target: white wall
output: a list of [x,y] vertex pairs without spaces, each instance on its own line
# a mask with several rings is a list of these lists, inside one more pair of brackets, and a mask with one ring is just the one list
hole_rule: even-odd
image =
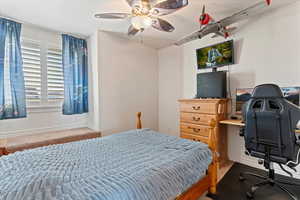
[[111,33],[103,32],[98,32],[98,62],[99,84],[99,92],[100,96],[99,100],[100,110],[100,125],[103,135],[106,135],[136,128],[136,112],[141,111],[143,115],[142,117],[143,127],[150,128],[156,130],[158,129],[158,122],[157,118],[158,114],[158,59],[157,50],[147,47],[142,44],[119,37]]
[[159,106],[159,131],[163,133],[167,133],[173,135],[179,136],[179,109],[178,99],[180,99],[182,95],[182,47],[169,47],[159,51],[159,100],[158,98]]
[[[46,107],[33,107],[28,105],[27,114],[27,118],[17,119],[4,120],[0,120],[0,138],[11,136],[26,134],[36,133],[48,131],[66,129],[71,128],[86,127],[87,125],[88,118],[87,114],[67,116],[62,114],[62,110],[61,105],[50,105]],[[61,37],[58,33],[52,32],[35,27],[27,25],[23,25],[21,34],[22,38],[37,41],[41,43],[45,43],[46,42],[52,46],[61,46]]]
[[[300,26],[298,25],[300,20],[300,2],[298,2],[249,21],[246,25],[241,26],[238,32],[234,35],[236,55],[236,60],[237,64],[230,67],[230,86],[233,98],[235,97],[235,89],[253,87],[256,85],[264,83],[275,83],[281,86],[300,86],[300,58],[299,54],[300,50]],[[223,38],[213,39],[206,37],[206,38],[192,42],[182,46],[182,58],[183,62],[182,67],[182,86],[184,98],[193,98],[196,93],[196,74],[201,71],[197,71],[196,54],[195,49],[223,41]],[[238,134],[238,129],[234,127],[228,127],[229,157],[231,160],[247,164],[253,166],[258,167],[256,160],[244,155],[244,145],[243,140]],[[171,53],[175,47],[160,50],[160,55]],[[164,110],[170,114],[165,114],[164,118],[170,117],[174,115],[175,111]],[[166,123],[166,127],[160,124],[160,130],[167,130],[171,125]],[[168,75],[165,71],[164,74],[160,74],[160,79],[168,78]],[[160,93],[167,95],[168,89],[161,88]],[[166,58],[160,57],[167,66]],[[180,69],[175,68],[178,72],[172,72],[173,74],[180,73]],[[174,79],[172,83],[176,83],[179,79]],[[160,99],[160,105],[166,103]],[[173,126],[178,126],[174,119]],[[166,68],[166,66],[160,66],[160,68]],[[164,112],[161,108],[159,112]],[[299,173],[295,176],[300,177]],[[172,60],[173,56],[168,58]],[[175,99],[170,100],[175,102]],[[160,118],[160,121],[165,119]]]
[[100,107],[99,102],[100,104],[99,97],[99,84],[98,53],[98,31],[97,31],[88,39],[89,59],[89,104],[88,123],[88,127],[94,130],[99,131],[100,131]]

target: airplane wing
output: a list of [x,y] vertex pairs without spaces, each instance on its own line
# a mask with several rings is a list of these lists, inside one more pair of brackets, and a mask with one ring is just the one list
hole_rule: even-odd
[[198,39],[200,39],[209,34],[214,33],[219,31],[219,27],[217,23],[213,23],[215,24],[209,24],[203,28],[199,31],[193,33],[185,37],[179,41],[174,44],[179,46],[188,42]]
[[247,18],[251,15],[255,14],[255,12],[261,9],[270,5],[271,4],[271,0],[264,0],[260,2],[237,13],[234,14],[219,21],[211,24],[209,24],[203,28],[199,31],[195,32],[188,36],[175,43],[175,45],[181,45],[188,42],[198,39],[200,39],[207,35],[211,33],[215,33],[219,32],[220,27],[226,27],[236,22],[243,20]]
[[222,26],[225,27],[237,22],[248,18],[252,15],[258,14],[257,13],[257,11],[270,5],[271,1],[272,0],[265,0],[262,2],[260,2],[239,12],[236,13],[217,22],[218,23]]

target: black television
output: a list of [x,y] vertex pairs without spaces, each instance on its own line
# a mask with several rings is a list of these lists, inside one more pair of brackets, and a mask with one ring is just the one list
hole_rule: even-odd
[[233,40],[229,40],[231,41],[228,41],[209,46],[202,48],[196,50],[197,57],[197,61],[198,69],[201,70],[199,69],[215,68],[234,64],[234,44]]
[[[253,93],[253,88],[238,88],[236,91],[236,114],[241,114],[242,112],[242,108],[245,102],[247,102],[251,97],[252,91]],[[285,98],[292,103],[298,106],[300,105],[300,87],[285,87],[281,88],[284,98]]]
[[197,93],[196,98],[226,98],[227,94],[227,73],[223,71],[218,71],[220,72],[201,73],[197,74]]

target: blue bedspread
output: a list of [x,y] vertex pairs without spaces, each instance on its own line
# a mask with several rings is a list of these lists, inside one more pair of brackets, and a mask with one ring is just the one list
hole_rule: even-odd
[[142,130],[134,130],[106,137],[59,145],[44,147],[25,151],[6,156],[0,158],[0,199],[3,200],[168,200],[173,198],[184,191],[203,177],[212,159],[210,150],[208,149],[207,145],[157,133],[147,129]]

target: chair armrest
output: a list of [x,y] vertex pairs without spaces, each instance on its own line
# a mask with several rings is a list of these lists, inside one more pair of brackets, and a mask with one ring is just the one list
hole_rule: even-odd
[[296,131],[295,134],[296,138],[296,142],[300,147],[300,132]]
[[240,127],[239,134],[241,137],[244,137],[245,133],[245,127]]

